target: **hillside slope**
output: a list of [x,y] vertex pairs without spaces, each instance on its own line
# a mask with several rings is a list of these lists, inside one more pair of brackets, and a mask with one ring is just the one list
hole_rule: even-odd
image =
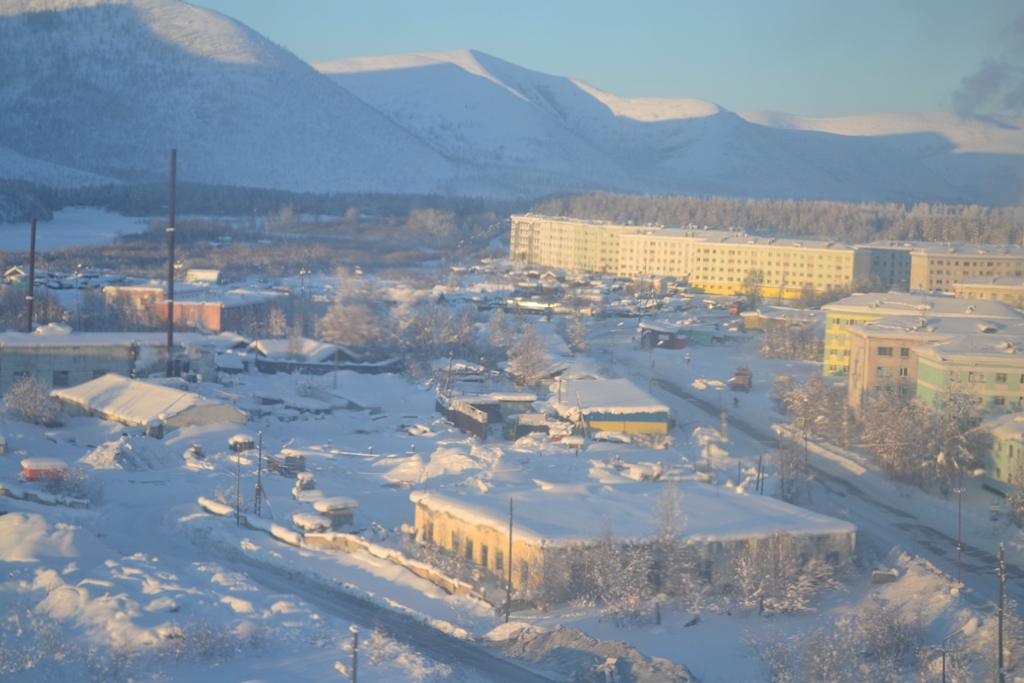
[[476,153],[497,163],[512,159],[540,165],[541,169],[577,168],[577,175],[633,191],[714,194],[742,197],[899,201],[1015,203],[1024,185],[1024,133],[1018,128],[980,119],[958,120],[953,114],[877,115],[872,124],[853,127],[797,124],[815,120],[762,116],[733,114],[712,103],[693,99],[617,97],[577,80],[532,71],[474,50],[339,59],[313,66],[446,155],[469,159]]
[[289,53],[230,18],[174,0],[3,0],[0,4],[0,132],[0,143],[24,156],[123,180],[146,180],[166,177],[168,148],[178,147],[181,179],[199,182],[318,191],[344,190],[430,192],[455,173],[453,165],[415,138]]

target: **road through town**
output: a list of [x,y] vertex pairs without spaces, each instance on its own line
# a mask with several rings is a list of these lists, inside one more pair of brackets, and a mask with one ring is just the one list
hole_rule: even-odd
[[[931,520],[922,518],[912,499],[897,496],[884,499],[879,494],[853,482],[849,472],[833,462],[811,453],[808,464],[817,490],[840,501],[833,507],[846,511],[848,519],[857,525],[859,542],[868,542],[883,550],[899,544],[904,550],[916,552],[950,575],[955,577],[957,569],[956,536],[937,526]],[[963,542],[961,568],[967,598],[978,605],[996,601],[998,596],[998,582],[996,573],[997,557],[992,549],[981,548],[978,544]],[[719,406],[665,377],[656,377],[660,389],[706,413],[717,421],[722,410]],[[733,410],[728,414],[729,429],[736,429],[765,449],[775,450],[779,440],[775,433],[753,423]],[[1007,593],[1021,604],[1024,593],[1024,572],[1017,564],[1006,562]]]

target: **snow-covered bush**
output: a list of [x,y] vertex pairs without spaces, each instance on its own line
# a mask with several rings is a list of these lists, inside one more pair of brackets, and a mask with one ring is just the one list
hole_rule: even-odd
[[81,467],[74,467],[68,472],[66,477],[62,478],[44,479],[41,486],[45,492],[70,498],[89,501],[93,505],[99,504],[102,500],[104,495],[104,485],[102,481],[89,476],[85,469]]
[[771,320],[766,323],[762,334],[760,353],[763,358],[768,358],[790,360],[814,360],[822,357],[823,350],[823,336],[818,328],[809,324],[795,324],[788,321],[781,321]]
[[3,394],[4,410],[14,418],[23,421],[48,427],[54,427],[64,425],[65,418],[59,401],[49,395],[50,388],[48,384],[40,381],[29,374],[14,383],[7,393]]

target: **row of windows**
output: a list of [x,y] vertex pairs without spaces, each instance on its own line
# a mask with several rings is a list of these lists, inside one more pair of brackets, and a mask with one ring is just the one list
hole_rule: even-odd
[[[461,555],[466,559],[470,561],[477,561],[474,552],[474,541],[471,539],[465,539],[464,543],[461,541],[459,531],[451,531],[451,548],[453,553],[457,555]],[[485,544],[480,543],[478,564],[484,567],[490,567],[489,561],[490,557],[490,548]],[[504,569],[504,554],[502,550],[498,549],[494,552],[494,563],[493,570],[497,573],[501,573]],[[427,537],[432,539],[433,528],[433,524],[428,522],[427,533]]]
[[[885,356],[892,357],[894,351],[893,347],[878,347],[877,351],[879,356]],[[910,349],[906,347],[900,348],[900,356],[905,358],[910,356]]]
[[[878,366],[876,369],[876,376],[880,378],[888,378],[893,376],[892,372],[893,368],[885,366]],[[905,378],[909,377],[909,368],[905,367],[900,367],[898,377]]]

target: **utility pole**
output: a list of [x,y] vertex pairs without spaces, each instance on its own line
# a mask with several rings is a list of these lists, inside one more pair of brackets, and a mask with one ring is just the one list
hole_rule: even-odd
[[1000,542],[998,560],[999,590],[998,617],[998,679],[999,683],[1005,683],[1004,654],[1004,621],[1005,599],[1005,576],[1004,545]]
[[358,648],[358,628],[354,625],[350,625],[350,630],[353,635],[352,665],[351,678],[350,676],[351,683],[357,683]]
[[236,455],[236,525],[240,525],[240,503],[241,499],[240,490],[240,451]]
[[26,298],[27,306],[27,324],[26,331],[31,334],[33,330],[33,308],[34,298],[36,239],[36,224],[37,220],[34,216],[31,220],[28,287]]
[[257,516],[260,516],[261,512],[261,500],[263,496],[263,491],[261,483],[262,457],[262,431],[258,431],[259,444],[258,449],[258,469],[256,489],[255,494],[254,511]]
[[961,522],[962,500],[962,494],[966,489],[962,486],[961,486],[954,489],[958,496],[958,525],[957,548],[957,583],[958,587],[961,586],[961,555],[962,549]]
[[511,607],[512,575],[513,577],[513,500],[510,495],[509,504],[509,539],[508,562],[508,576],[507,587],[506,604],[505,623],[508,623],[510,617]]
[[174,309],[174,276],[175,272],[174,263],[175,208],[176,172],[176,149],[171,149],[170,168],[169,213],[167,233],[168,239],[168,273],[167,296],[167,363],[166,374],[168,378],[175,376],[174,368],[173,349]]

